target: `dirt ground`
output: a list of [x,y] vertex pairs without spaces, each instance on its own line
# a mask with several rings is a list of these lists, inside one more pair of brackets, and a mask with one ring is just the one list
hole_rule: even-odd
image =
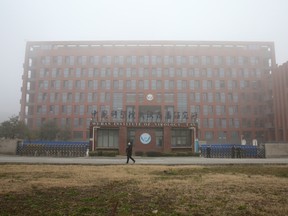
[[0,189],[0,215],[288,215],[288,165],[233,165],[211,166],[175,166],[143,165],[116,165],[104,166],[82,165],[27,165],[5,164],[0,166],[0,178],[1,182]]

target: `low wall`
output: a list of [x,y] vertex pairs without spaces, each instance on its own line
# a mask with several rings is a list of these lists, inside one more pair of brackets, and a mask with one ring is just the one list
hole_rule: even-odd
[[14,139],[0,139],[0,154],[15,155],[16,155],[17,147],[17,142],[20,140]]
[[279,158],[288,157],[288,143],[266,143],[265,146],[265,157],[268,158]]

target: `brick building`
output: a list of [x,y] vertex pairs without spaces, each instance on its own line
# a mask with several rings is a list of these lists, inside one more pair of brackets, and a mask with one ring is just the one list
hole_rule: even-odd
[[[208,143],[240,143],[242,138],[250,144],[255,137],[260,142],[272,140],[282,132],[277,131],[275,136],[273,105],[273,98],[272,71],[276,66],[273,42],[234,42],[182,41],[96,41],[58,42],[27,42],[24,68],[20,117],[31,128],[37,128],[47,120],[55,120],[60,127],[69,127],[73,133],[73,139],[84,140],[89,140],[89,126],[91,130],[92,149],[103,148],[112,148],[119,149],[123,154],[127,140],[133,140],[136,151],[168,151],[182,149],[193,149],[195,137]],[[280,125],[280,120],[275,122]]]
[[275,128],[275,135],[273,140],[279,142],[288,142],[288,62],[287,62],[282,65],[274,69],[272,74],[273,86],[273,109],[273,113],[272,113],[275,117],[275,121],[272,121],[274,125],[273,126],[272,128]]

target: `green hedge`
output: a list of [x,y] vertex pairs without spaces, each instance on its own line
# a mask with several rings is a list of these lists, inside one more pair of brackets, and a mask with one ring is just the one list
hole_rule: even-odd
[[106,150],[98,150],[96,151],[91,151],[89,152],[89,156],[93,157],[94,156],[103,156],[110,157],[114,157],[120,154],[119,153],[117,150],[110,150],[112,151]]
[[[160,152],[150,151],[145,153],[141,151],[136,151],[135,154],[135,156],[139,156],[156,157],[185,157],[189,156],[198,157],[201,155],[199,153],[187,152]],[[89,156],[93,157],[98,156],[114,157],[120,154],[118,150],[98,150],[96,151],[91,151],[89,152]]]
[[144,152],[140,151],[136,151],[135,154],[135,156],[144,156]]
[[158,157],[162,156],[162,153],[160,152],[148,151],[150,152],[146,152],[146,155],[149,157]]
[[199,153],[187,152],[158,152],[150,151],[145,153],[140,151],[139,151],[135,152],[136,157],[137,156],[141,156],[156,157],[189,157],[187,156],[199,157],[200,155]]

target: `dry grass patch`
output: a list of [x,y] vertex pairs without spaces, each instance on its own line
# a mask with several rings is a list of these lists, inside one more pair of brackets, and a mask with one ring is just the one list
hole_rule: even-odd
[[73,165],[7,165],[0,166],[0,198],[1,206],[0,215],[47,215],[288,215],[288,180],[287,176],[288,166],[249,165],[219,166],[156,166],[132,165],[105,166]]

